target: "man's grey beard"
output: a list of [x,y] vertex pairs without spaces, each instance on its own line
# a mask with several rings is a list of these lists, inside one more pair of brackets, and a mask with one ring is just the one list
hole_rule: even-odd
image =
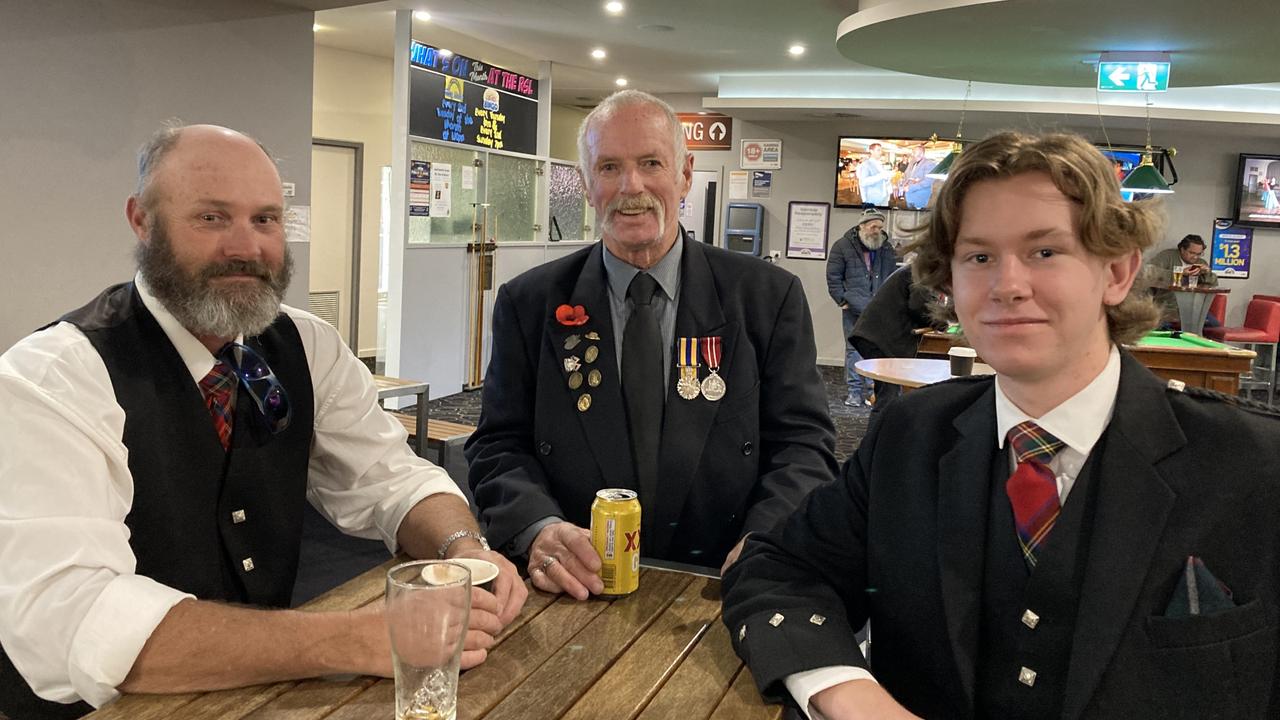
[[645,208],[650,208],[656,217],[659,230],[657,240],[661,240],[665,227],[665,217],[663,205],[657,197],[649,193],[641,193],[640,195],[625,197],[620,196],[616,198],[607,205],[599,221],[601,236],[613,236],[612,220],[616,212],[625,209],[631,210]]
[[865,234],[859,229],[859,238],[863,245],[869,250],[875,250],[880,248],[885,243],[886,237],[884,231],[878,231],[874,233]]
[[[286,242],[283,263],[278,270],[261,261],[235,260],[213,262],[193,273],[188,273],[178,264],[162,217],[154,216],[148,243],[139,243],[135,251],[138,268],[150,290],[173,316],[193,335],[226,338],[257,335],[268,327],[276,317],[293,272],[293,260]],[[254,275],[262,279],[260,283],[238,283],[224,287],[213,287],[211,280],[221,275]]]

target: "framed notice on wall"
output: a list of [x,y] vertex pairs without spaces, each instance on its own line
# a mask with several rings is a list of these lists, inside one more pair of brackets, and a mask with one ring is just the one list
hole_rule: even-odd
[[787,225],[786,258],[794,259],[826,260],[830,210],[830,203],[822,202],[791,201],[788,206]]

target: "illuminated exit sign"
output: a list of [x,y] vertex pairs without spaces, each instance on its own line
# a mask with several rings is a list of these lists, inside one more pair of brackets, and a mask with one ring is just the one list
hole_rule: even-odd
[[1098,66],[1097,89],[1101,91],[1124,92],[1163,92],[1168,90],[1171,63],[1167,59],[1159,60],[1108,58],[1104,55]]

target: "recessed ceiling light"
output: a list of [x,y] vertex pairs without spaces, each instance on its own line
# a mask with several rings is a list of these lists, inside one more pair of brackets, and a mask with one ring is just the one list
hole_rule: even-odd
[[598,60],[604,59],[607,55],[606,51],[602,48],[595,48],[590,53],[592,57]]
[[624,11],[625,5],[617,0],[613,0],[604,4],[604,9],[609,13],[615,15],[621,14]]
[[628,85],[628,80],[624,77],[620,77],[615,80],[615,84],[619,87],[624,87]]
[[442,48],[438,50],[438,54],[443,57],[452,57],[454,54],[452,50]]
[[798,44],[796,44],[789,47],[788,52],[793,56],[800,56],[804,54],[806,50],[805,46]]
[[424,22],[430,22],[432,15],[427,11],[416,11],[413,13],[413,17],[418,20]]

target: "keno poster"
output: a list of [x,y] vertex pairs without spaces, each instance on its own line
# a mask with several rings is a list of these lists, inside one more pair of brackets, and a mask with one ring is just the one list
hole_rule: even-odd
[[743,139],[740,146],[740,168],[745,169],[757,169],[772,170],[781,169],[782,140]]
[[1213,272],[1221,278],[1247,279],[1250,273],[1252,236],[1252,227],[1236,226],[1232,220],[1219,218],[1214,223],[1210,265]]
[[827,246],[829,226],[830,204],[825,202],[811,202],[791,201],[788,207],[786,257],[790,259],[802,259],[825,260],[827,256]]

